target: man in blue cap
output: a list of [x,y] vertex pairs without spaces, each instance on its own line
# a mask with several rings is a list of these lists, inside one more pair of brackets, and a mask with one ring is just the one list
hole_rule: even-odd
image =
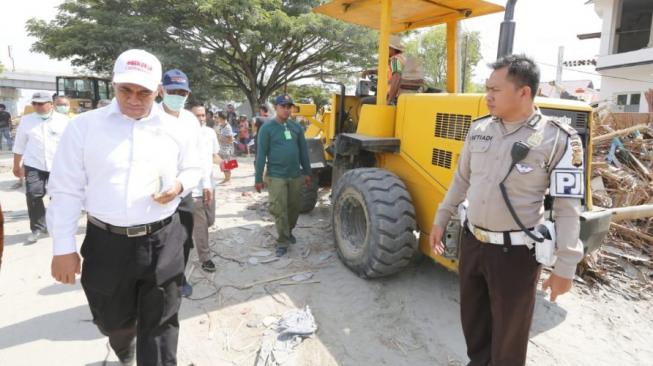
[[288,95],[280,95],[275,100],[276,118],[264,124],[258,133],[257,141],[255,187],[259,193],[264,188],[263,172],[267,162],[267,184],[269,192],[270,213],[275,217],[275,224],[278,234],[276,255],[280,257],[286,254],[289,245],[297,242],[292,232],[297,222],[300,208],[301,184],[311,185],[311,170],[307,145],[302,127],[297,123],[289,119],[294,105],[292,98]]
[[[191,92],[187,75],[180,70],[176,69],[165,71],[162,78],[162,101],[161,105],[164,111],[174,117],[187,128],[193,131],[192,133],[195,137],[195,141],[198,147],[199,143],[200,124],[197,118],[189,111],[184,108]],[[191,192],[181,199],[178,209],[181,223],[184,227],[187,234],[187,238],[184,244],[184,266],[188,261],[190,252],[193,247],[193,236],[192,238],[194,223],[193,217],[194,207],[192,193]],[[213,192],[210,177],[206,179],[207,173],[203,167],[202,178],[200,184],[207,202],[212,200]],[[181,292],[184,297],[189,297],[192,293],[192,286],[189,284],[184,275]]]

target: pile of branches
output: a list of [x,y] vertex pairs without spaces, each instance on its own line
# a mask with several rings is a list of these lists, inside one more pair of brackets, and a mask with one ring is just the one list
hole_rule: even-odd
[[[594,124],[591,132],[593,137],[592,177],[591,182],[593,205],[608,209],[644,207],[653,204],[653,113],[612,113],[602,106],[594,110]],[[600,250],[587,256],[580,266],[580,273],[583,280],[600,287],[606,286],[628,298],[641,299],[651,295],[653,284],[653,217],[648,217],[621,221],[613,220],[607,240]]]

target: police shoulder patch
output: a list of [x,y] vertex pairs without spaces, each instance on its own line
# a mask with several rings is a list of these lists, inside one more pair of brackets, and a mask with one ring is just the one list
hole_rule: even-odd
[[584,174],[582,155],[580,161],[576,161],[578,158],[578,152],[572,137],[568,137],[565,152],[552,171],[550,178],[550,195],[554,197],[583,198],[585,189]]
[[574,129],[571,125],[562,121],[562,120],[547,116],[547,120],[570,136],[578,135],[578,131]]

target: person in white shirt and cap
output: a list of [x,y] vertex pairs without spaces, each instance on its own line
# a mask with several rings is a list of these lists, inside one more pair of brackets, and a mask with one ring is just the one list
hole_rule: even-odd
[[215,208],[214,183],[212,174],[213,170],[213,164],[220,164],[221,162],[219,155],[220,148],[216,133],[212,128],[207,126],[206,108],[200,105],[191,107],[191,111],[199,121],[201,126],[200,131],[200,141],[199,143],[204,175],[199,186],[194,189],[192,193],[193,201],[193,239],[201,265],[202,270],[211,273],[216,271],[215,265],[211,259],[211,254],[209,244],[209,228],[215,223]]
[[[180,222],[177,208],[181,197],[185,196],[198,184],[201,174],[197,148],[191,141],[192,135],[154,103],[160,87],[162,73],[160,61],[147,51],[131,49],[121,54],[116,61],[113,73],[113,86],[116,97],[109,106],[81,114],[68,126],[54,160],[50,181],[50,194],[52,198],[47,215],[48,228],[53,239],[52,275],[59,282],[73,284],[81,268],[81,282],[95,323],[103,334],[108,336],[110,345],[123,365],[133,365],[135,357],[140,366],[175,365],[179,330],[178,311],[181,303],[180,288],[184,269],[183,246],[187,234]],[[86,235],[80,250],[84,261],[81,267],[75,239],[82,204],[87,212]]]
[[26,244],[34,244],[47,233],[46,222],[46,211],[43,199],[46,193],[53,158],[61,137],[69,121],[68,117],[54,111],[52,96],[45,92],[38,92],[33,94],[32,99],[33,113],[23,116],[18,127],[13,148],[14,157],[13,166],[13,172],[16,177],[25,179],[27,207],[31,233],[26,240]]
[[[191,92],[187,75],[180,70],[176,69],[172,69],[165,72],[162,79],[162,91],[161,93],[162,101],[160,105],[166,113],[170,115],[194,136],[194,145],[199,146],[200,123],[190,111],[183,109]],[[188,261],[190,252],[193,247],[193,229],[194,225],[193,212],[193,200],[191,192],[181,199],[178,209],[181,222],[185,229],[188,237],[184,244],[184,266]],[[184,275],[182,282],[181,292],[183,297],[188,297],[192,295],[192,287]],[[212,196],[211,186],[207,186],[208,194]]]

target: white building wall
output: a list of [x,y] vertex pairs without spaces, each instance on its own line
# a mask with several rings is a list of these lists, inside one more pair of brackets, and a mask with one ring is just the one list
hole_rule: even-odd
[[595,5],[595,11],[603,20],[601,32],[601,39],[599,56],[603,56],[611,54],[613,49],[615,23],[617,19],[616,8],[615,4],[620,0],[595,0],[594,7]]
[[[639,112],[648,112],[643,92],[649,89],[653,89],[653,64],[625,67],[618,66],[653,60],[653,48],[648,48],[624,53],[614,53],[616,48],[616,38],[615,31],[619,24],[621,0],[594,0],[595,12],[602,18],[601,41],[597,64],[598,69],[609,67],[609,69],[597,70],[602,76],[600,92],[601,101],[608,102],[612,111],[620,111],[617,101],[617,95],[628,94],[628,101],[630,101],[630,95],[640,93],[640,103]],[[650,47],[653,43],[653,26],[651,41]]]
[[621,111],[617,105],[617,95],[622,94],[627,94],[640,93],[640,103],[639,112],[645,113],[649,112],[645,101],[644,92],[653,86],[651,83],[632,81],[607,77],[602,77],[601,94],[601,101],[608,102],[612,111]]

